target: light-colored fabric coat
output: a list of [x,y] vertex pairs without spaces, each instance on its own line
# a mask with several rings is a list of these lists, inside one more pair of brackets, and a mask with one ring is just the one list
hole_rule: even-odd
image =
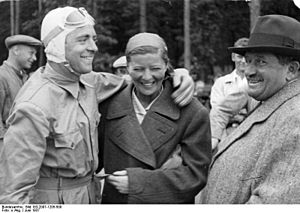
[[253,203],[257,204],[262,203],[300,203],[300,97],[300,79],[288,84],[274,95],[257,107],[238,128],[221,143],[218,152],[215,156],[211,165],[207,185],[202,192],[200,203],[205,203],[216,204]]
[[[149,109],[141,125],[139,123],[136,116],[131,99],[132,85],[129,86],[110,100],[100,106],[100,111],[107,109],[107,113],[103,113],[100,132],[105,134],[100,139],[100,143],[104,143],[104,167],[106,173],[111,174],[116,171],[127,170],[129,181],[129,195],[121,194],[111,185],[106,182],[104,187],[103,196],[103,203],[193,203],[195,195],[205,186],[208,168],[211,160],[211,146],[208,110],[195,99],[187,106],[180,109],[179,107],[175,105],[171,97],[172,89],[171,82],[166,81],[164,89],[162,93]],[[181,147],[181,152],[182,164],[176,168],[168,169],[160,168],[172,154],[178,145]]]
[[[3,149],[0,155],[0,203],[35,203],[86,204],[95,202],[93,194],[94,181],[85,181],[88,184],[74,185],[74,187],[59,189],[59,183],[53,188],[45,185],[50,184],[50,178],[57,180],[59,178],[72,179],[74,183],[80,179],[92,176],[98,166],[98,135],[97,127],[100,117],[98,110],[98,104],[101,100],[117,91],[123,85],[123,80],[115,76],[93,72],[81,76],[80,80],[68,70],[54,70],[47,63],[46,68],[42,68],[35,72],[24,85],[19,92],[12,108],[12,112],[8,120],[9,127],[4,137]],[[46,179],[44,186],[39,183]]]

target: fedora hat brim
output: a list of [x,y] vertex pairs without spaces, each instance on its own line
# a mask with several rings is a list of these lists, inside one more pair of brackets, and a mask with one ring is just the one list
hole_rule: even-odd
[[247,46],[239,47],[230,47],[229,50],[233,52],[244,56],[246,52],[257,52],[272,53],[277,55],[290,56],[298,60],[300,59],[300,24],[297,20],[287,16],[279,15],[267,15],[258,17],[257,21],[250,34],[249,41]]
[[291,56],[295,58],[296,59],[300,59],[300,49],[291,48],[287,47],[281,47],[283,46],[278,47],[274,46],[257,46],[253,45],[255,46],[237,47],[230,47],[228,48],[231,52],[239,54],[244,56],[246,53],[247,52],[258,52],[271,53],[281,55]]

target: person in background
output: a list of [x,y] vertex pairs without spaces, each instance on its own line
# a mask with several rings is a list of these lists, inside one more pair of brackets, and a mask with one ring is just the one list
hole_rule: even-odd
[[251,33],[248,45],[243,47],[233,47],[229,49],[233,52],[245,56],[247,64],[245,72],[248,83],[248,94],[260,103],[244,121],[223,141],[219,145],[219,150],[214,157],[210,167],[208,182],[201,196],[201,203],[218,204],[240,204],[244,203],[251,204],[300,204],[300,91],[299,71],[300,67],[300,22],[290,17],[281,15],[266,15],[259,17]]
[[[212,148],[216,153],[219,142],[228,135],[235,127],[241,123],[254,106],[253,106],[256,102],[249,97],[247,93],[247,80],[244,73],[246,65],[245,58],[241,55],[232,52],[231,57],[235,65],[235,69],[230,73],[224,76],[217,78],[211,89],[210,101],[211,103],[210,117],[212,137]],[[248,43],[249,38],[239,38],[234,44],[235,47],[245,47]]]
[[118,76],[123,77],[126,81],[130,82],[131,80],[130,76],[128,75],[127,66],[126,56],[122,56],[120,57],[116,60],[114,62],[112,66],[113,68],[113,74],[114,74]]
[[[98,167],[98,126],[100,119],[98,104],[125,86],[124,79],[108,73],[97,73],[92,71],[92,64],[95,54],[98,49],[96,45],[97,36],[94,27],[95,21],[84,8],[64,7],[54,9],[47,13],[42,22],[41,31],[41,39],[44,43],[47,60],[46,66],[42,67],[33,74],[20,90],[15,100],[7,122],[9,126],[5,135],[3,148],[0,154],[0,204],[12,203],[81,204],[100,203],[100,181],[95,178],[95,172]],[[184,105],[189,102],[193,94],[193,82],[190,76],[180,70],[174,78],[173,84],[181,86],[172,94],[176,103]]]
[[127,65],[126,56],[122,56],[120,57],[116,60],[114,61],[112,65],[113,69],[113,73],[116,75],[120,76],[121,78],[124,75],[128,74],[127,67]]
[[3,63],[0,67],[0,152],[3,144],[3,137],[7,129],[6,120],[14,100],[18,92],[28,78],[27,70],[31,68],[33,63],[37,60],[36,55],[36,48],[42,45],[41,41],[33,37],[19,34],[17,35],[10,36],[5,39],[5,44],[8,51],[8,58]]
[[171,96],[173,90],[172,83],[173,70],[170,65],[166,44],[162,38],[156,34],[150,33],[139,33],[130,38],[126,47],[127,69],[133,81],[127,87],[101,104],[99,109],[102,115],[100,126],[100,146],[104,147],[100,158],[103,163],[105,173],[110,174],[105,180],[102,198],[103,203],[133,204],[138,203],[194,203],[194,199],[197,194],[206,184],[207,173],[211,158],[211,140],[208,110],[198,101],[194,97],[191,103],[182,108],[173,103]]
[[195,86],[194,97],[196,97],[210,112],[211,107],[210,106],[210,89],[208,85],[203,81],[202,80],[199,80],[195,81]]

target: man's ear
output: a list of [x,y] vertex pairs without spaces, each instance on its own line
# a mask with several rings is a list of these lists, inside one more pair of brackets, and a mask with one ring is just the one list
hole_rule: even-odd
[[11,50],[13,54],[17,56],[18,54],[19,56],[19,45],[13,45],[15,46],[11,47],[10,52]]
[[231,59],[234,63],[235,59],[235,53],[231,53]]
[[300,63],[297,61],[293,61],[289,63],[288,68],[286,79],[288,82],[295,79],[299,76],[300,67]]

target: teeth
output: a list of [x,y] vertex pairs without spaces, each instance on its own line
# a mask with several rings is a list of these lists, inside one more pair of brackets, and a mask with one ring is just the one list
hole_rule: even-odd
[[250,82],[258,82],[262,80],[260,79],[247,79],[249,83]]
[[93,58],[93,56],[83,56],[81,57],[88,60],[92,60]]
[[146,86],[150,86],[153,85],[153,81],[152,83],[141,83]]
[[259,81],[249,81],[248,84],[250,85],[259,84],[261,82]]

